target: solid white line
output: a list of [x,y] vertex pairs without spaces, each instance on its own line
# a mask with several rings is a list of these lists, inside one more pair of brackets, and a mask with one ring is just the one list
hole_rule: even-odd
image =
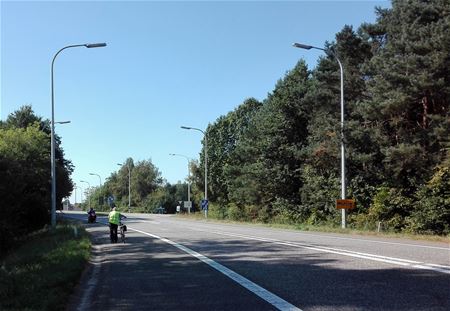
[[245,239],[254,240],[265,242],[268,242],[281,245],[290,246],[323,252],[352,257],[387,263],[413,268],[426,270],[430,270],[447,274],[450,274],[450,266],[438,265],[432,264],[392,257],[376,255],[367,253],[357,252],[333,248],[313,246],[305,245],[293,242],[286,242],[274,239],[257,237],[223,232],[215,231],[206,231],[208,232],[226,236],[237,237]]
[[303,311],[276,295],[272,293],[246,278],[224,266],[207,257],[184,246],[168,239],[146,232],[137,229],[127,228],[140,233],[149,236],[156,238],[178,248],[183,251],[200,260],[228,277],[255,294],[278,309],[284,311]]
[[[448,247],[431,246],[416,244],[412,244],[396,242],[380,241],[376,240],[364,239],[354,238],[344,237],[340,237],[328,235],[323,235],[293,231],[286,231],[297,235],[301,235],[321,238],[324,239],[332,239],[343,240],[358,241],[372,243],[384,244],[393,245],[399,245],[409,247],[426,248],[430,249],[434,249],[450,251],[450,242]],[[205,230],[209,230],[207,229],[191,229],[194,230],[198,230],[200,231]]]
[[381,241],[365,239],[350,238],[344,237],[328,236],[313,234],[304,233],[300,232],[295,232],[295,234],[305,235],[310,236],[325,238],[337,239],[344,240],[348,240],[365,242],[374,243],[385,244],[394,245],[398,245],[410,247],[426,248],[433,249],[445,250],[450,251],[450,243],[448,248],[443,247],[431,246],[415,244],[402,243],[398,242],[393,242]]

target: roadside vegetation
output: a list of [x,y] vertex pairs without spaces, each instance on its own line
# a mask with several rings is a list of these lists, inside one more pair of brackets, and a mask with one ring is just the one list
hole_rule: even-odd
[[[275,228],[294,230],[315,232],[348,234],[366,236],[376,236],[384,238],[403,238],[407,239],[428,241],[450,243],[450,234],[445,235],[425,234],[420,234],[412,232],[408,232],[404,231],[400,232],[387,227],[381,223],[380,227],[376,226],[358,226],[355,222],[348,224],[347,228],[341,228],[340,218],[333,221],[324,222],[312,224],[302,223],[295,223],[291,221],[282,222],[278,220],[273,220],[268,222],[259,220],[256,218],[245,218],[232,219],[229,215],[223,214],[223,209],[220,209],[218,205],[213,204],[208,211],[207,221],[226,223],[231,223],[244,224]],[[195,220],[203,221],[205,220],[204,213],[191,213],[190,215],[186,213],[178,214],[178,217]]]
[[59,224],[54,232],[50,232],[47,228],[37,231],[15,242],[19,244],[0,259],[0,310],[65,310],[69,297],[77,283],[90,255],[90,242],[87,234],[82,227],[70,224]]
[[[50,208],[51,187],[50,180],[50,122],[35,115],[31,106],[24,106],[15,112],[9,115],[5,121],[0,121],[0,251],[1,255],[15,244],[17,240],[36,230],[42,229],[50,220],[49,212]],[[73,189],[73,185],[70,176],[73,171],[73,164],[65,158],[60,137],[56,135],[56,150],[55,154],[57,175],[56,194],[57,210],[62,208],[61,199],[69,195]]]

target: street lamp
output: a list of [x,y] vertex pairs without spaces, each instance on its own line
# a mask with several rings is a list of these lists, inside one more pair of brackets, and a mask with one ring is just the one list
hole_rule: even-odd
[[89,175],[93,175],[94,177],[94,175],[98,177],[100,181],[100,188],[102,185],[102,180],[100,176],[100,175],[93,173],[89,173]]
[[[187,194],[188,202],[192,201],[190,199],[190,168],[189,166],[190,162],[190,158],[184,155],[180,154],[177,154],[171,153],[168,155],[175,156],[180,156],[186,158],[188,162],[188,196]],[[190,214],[190,206],[188,206],[188,214]]]
[[[88,184],[88,188],[89,190],[91,188],[90,183],[86,181],[80,180],[80,182],[87,183]],[[89,200],[88,202],[89,206],[89,210],[91,206],[90,204],[90,200],[91,196],[90,194],[90,190],[89,191],[89,195],[88,193],[89,196]]]
[[[100,182],[100,193],[101,195],[102,180],[100,175],[98,174],[93,173],[89,173],[89,175],[95,176],[94,175],[98,177]],[[105,199],[103,196],[102,200],[103,198],[103,203]],[[98,203],[101,205],[102,205],[100,202]]]
[[[204,134],[205,144],[204,156],[205,160],[205,174],[204,172],[205,178],[205,188],[204,192],[205,196],[205,201],[207,201],[207,137],[206,133],[202,130],[197,128],[182,126],[181,127],[182,129],[191,130],[195,130],[199,131]],[[207,218],[207,209],[205,209],[205,218]]]
[[74,183],[74,188],[75,202],[75,206],[77,202],[77,189],[81,190],[80,191],[80,203],[82,203],[83,199],[82,195],[83,189],[82,187],[75,184]]
[[[129,178],[128,187],[129,198],[128,211],[131,212],[131,169],[128,163],[127,166],[129,174]],[[123,166],[122,164],[118,163],[116,164],[119,166]]]
[[77,197],[77,193],[76,192],[77,187],[75,184],[73,190],[74,188],[74,205],[76,208],[77,200],[76,202]]
[[61,49],[54,55],[51,66],[51,100],[52,104],[51,123],[51,201],[51,226],[54,231],[56,224],[56,182],[55,145],[55,135],[54,104],[54,63],[57,56],[64,50],[69,48],[82,47],[90,48],[105,47],[107,43],[96,43],[94,44],[86,44],[72,45],[66,46]]
[[[294,43],[293,46],[297,48],[300,48],[308,50],[312,49],[316,49],[331,53],[337,61],[339,65],[340,69],[340,79],[341,97],[340,101],[341,111],[341,199],[345,199],[346,195],[345,174],[345,156],[344,133],[344,92],[343,79],[344,81],[343,74],[343,67],[341,62],[335,53],[331,50],[325,50],[325,49],[309,45],[306,45],[298,43]],[[341,209],[342,221],[342,228],[346,228],[346,209]]]

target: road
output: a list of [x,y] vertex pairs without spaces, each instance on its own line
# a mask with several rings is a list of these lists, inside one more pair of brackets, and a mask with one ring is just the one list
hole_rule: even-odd
[[[70,310],[309,310],[450,310],[450,245],[446,243],[415,241],[411,240],[335,234],[316,233],[268,228],[259,226],[224,224],[211,221],[192,220],[166,215],[127,214],[126,223],[129,229],[126,244],[109,244],[108,230],[105,217],[98,217],[99,224],[86,226],[94,240],[93,257],[90,270],[82,279],[82,283],[71,303]],[[84,213],[66,213],[67,217],[85,220]]]

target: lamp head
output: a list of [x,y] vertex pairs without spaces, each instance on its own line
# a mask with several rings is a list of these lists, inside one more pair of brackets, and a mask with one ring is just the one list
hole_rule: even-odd
[[105,47],[108,45],[105,43],[94,43],[92,44],[86,44],[84,45],[88,48],[96,48],[101,47]]
[[188,130],[193,129],[191,127],[181,126],[182,129],[187,129]]
[[293,43],[293,46],[297,48],[300,48],[310,50],[312,47],[313,49],[313,46],[301,44],[299,43]]

